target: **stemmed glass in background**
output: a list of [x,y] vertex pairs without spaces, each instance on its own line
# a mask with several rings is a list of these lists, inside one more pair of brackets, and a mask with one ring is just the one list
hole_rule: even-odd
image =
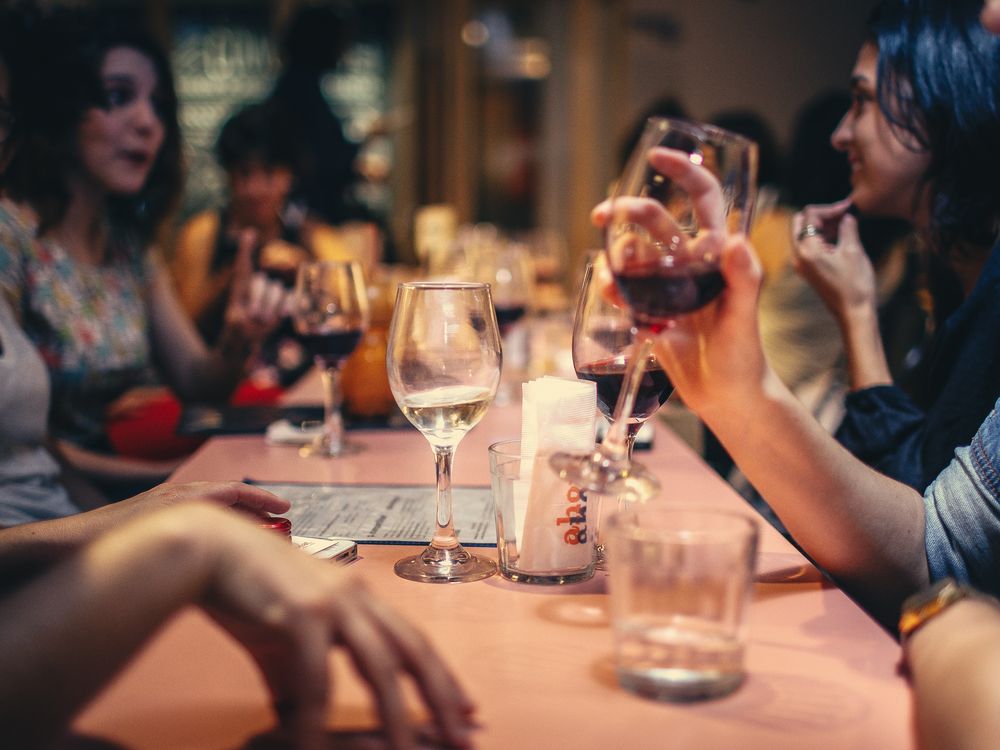
[[[603,256],[598,256],[587,264],[581,289],[573,327],[572,354],[574,368],[579,378],[595,382],[597,389],[598,408],[610,422],[618,402],[626,371],[635,347],[635,327],[629,311],[612,303],[604,293],[602,274],[608,274]],[[631,458],[636,436],[646,420],[653,415],[672,393],[673,387],[667,375],[655,357],[650,354],[646,356],[643,374],[640,378],[631,412],[627,417],[626,454]]]
[[[575,371],[579,378],[596,382],[598,408],[607,420],[611,421],[634,350],[641,345],[635,342],[635,328],[630,311],[613,303],[604,292],[609,272],[603,254],[597,254],[586,266],[573,326],[572,357]],[[647,355],[632,409],[627,418],[626,457],[631,462],[636,437],[643,424],[653,415],[672,393],[673,386],[664,370],[654,356]],[[611,499],[612,495],[598,496],[590,498],[600,502],[595,511],[592,501],[591,510],[597,535],[595,541],[596,567],[603,570],[606,565],[600,522],[605,510],[603,503]],[[626,496],[619,496],[619,507]]]
[[337,456],[352,448],[345,441],[341,411],[342,395],[340,384],[340,373],[344,363],[357,346],[368,323],[368,309],[366,287],[360,265],[352,261],[323,261],[302,264],[298,270],[293,298],[293,322],[298,339],[312,356],[321,372],[324,389],[324,423],[322,433],[310,444],[299,450],[302,456]]
[[500,338],[488,284],[479,283],[439,282],[400,283],[388,340],[387,367],[392,394],[406,418],[420,430],[432,446],[436,465],[436,530],[430,545],[420,554],[397,561],[394,571],[403,578],[424,582],[464,582],[487,578],[497,571],[494,561],[474,556],[460,545],[454,528],[452,510],[451,473],[453,454],[462,437],[483,418],[497,391],[501,367]]
[[526,376],[528,361],[528,346],[527,331],[518,325],[529,309],[534,285],[534,269],[529,247],[523,243],[511,241],[497,234],[492,242],[478,248],[475,258],[474,276],[476,281],[489,284],[502,342],[505,364],[503,375],[496,398],[498,405],[520,402],[521,385]]
[[[629,359],[611,426],[602,444],[589,456],[555,453],[549,461],[560,476],[583,488],[607,494],[631,493],[641,498],[652,496],[658,489],[656,478],[629,459],[629,424],[652,345],[651,337],[669,325],[672,319],[706,305],[725,288],[719,264],[728,232],[748,232],[755,197],[757,162],[756,144],[743,137],[712,126],[666,118],[650,118],[611,197],[606,233],[605,255],[619,294],[627,304],[636,327],[637,352]],[[683,185],[671,176],[685,159],[714,175],[721,188],[698,178]]]

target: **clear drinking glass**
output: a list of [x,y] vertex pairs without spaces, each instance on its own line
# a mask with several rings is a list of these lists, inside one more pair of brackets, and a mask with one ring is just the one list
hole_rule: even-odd
[[360,265],[352,261],[321,261],[301,264],[298,271],[293,299],[293,322],[299,340],[312,356],[321,372],[324,390],[324,430],[314,441],[300,450],[302,456],[337,456],[357,448],[345,441],[342,416],[341,367],[357,346],[368,324],[369,316],[365,283]]
[[388,342],[387,367],[391,391],[406,418],[425,435],[433,450],[436,467],[436,530],[430,545],[420,554],[399,560],[394,567],[397,575],[410,580],[439,583],[475,581],[492,575],[498,570],[494,561],[474,556],[462,547],[455,532],[452,513],[451,468],[454,453],[463,436],[483,418],[496,393],[500,378],[501,362],[500,338],[488,284],[480,283],[416,282],[399,285]]
[[748,231],[756,192],[757,145],[743,137],[713,126],[666,118],[650,118],[608,204],[605,255],[619,296],[625,301],[636,327],[637,350],[627,364],[612,424],[602,444],[589,456],[555,453],[549,461],[560,476],[583,488],[607,494],[629,492],[644,498],[654,495],[658,488],[655,478],[628,457],[629,422],[644,374],[643,366],[652,352],[652,336],[669,326],[674,318],[706,305],[725,288],[719,264],[727,234]]

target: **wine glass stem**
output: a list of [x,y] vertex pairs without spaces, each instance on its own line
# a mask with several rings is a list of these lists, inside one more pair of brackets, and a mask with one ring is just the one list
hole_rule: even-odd
[[[652,339],[639,331],[635,345],[637,350],[628,362],[623,383],[615,409],[613,421],[602,444],[606,452],[619,458],[628,458],[631,454],[631,445],[629,438],[630,417],[634,407],[639,386],[645,373],[645,364],[652,350]],[[634,444],[634,433],[631,440]]]
[[454,549],[459,543],[454,527],[453,518],[451,479],[451,470],[454,451],[453,447],[434,446],[434,450],[436,470],[436,527],[434,536],[431,542],[431,546],[437,549]]
[[627,427],[626,440],[626,456],[630,462],[631,460],[637,436],[643,425],[643,422],[630,422]]
[[341,412],[342,398],[340,369],[336,367],[321,367],[324,399],[324,440],[335,450],[339,450],[343,442],[343,422]]

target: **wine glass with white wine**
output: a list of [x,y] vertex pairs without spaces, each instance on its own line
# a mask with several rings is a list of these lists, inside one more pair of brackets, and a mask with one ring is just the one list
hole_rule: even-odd
[[440,583],[476,581],[496,573],[494,561],[472,555],[460,545],[453,523],[451,481],[452,458],[461,438],[481,420],[494,398],[499,384],[502,358],[499,331],[488,284],[477,283],[437,282],[400,283],[388,340],[387,367],[391,390],[404,415],[430,442],[436,463],[436,530],[428,547],[420,554],[399,560],[395,565],[397,575],[413,581]]

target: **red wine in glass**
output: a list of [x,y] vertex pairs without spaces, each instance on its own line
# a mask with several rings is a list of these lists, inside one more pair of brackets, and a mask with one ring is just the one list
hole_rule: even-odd
[[[624,356],[590,363],[576,369],[579,378],[595,382],[599,408],[607,418],[611,419],[623,384],[627,364]],[[644,421],[654,414],[673,392],[673,386],[665,372],[653,356],[646,360],[646,369],[638,387],[635,403],[630,418],[636,421]]]
[[526,309],[526,305],[520,305],[505,306],[497,305],[495,308],[498,326],[502,335],[505,335],[513,325],[525,315]]
[[703,307],[722,292],[726,285],[718,265],[701,261],[678,262],[668,267],[658,262],[628,267],[615,274],[616,287],[631,309],[635,322],[644,327],[661,327],[667,320]]
[[355,349],[360,341],[362,329],[348,329],[344,330],[321,333],[309,333],[299,334],[299,340],[309,353],[325,368],[339,368]]

